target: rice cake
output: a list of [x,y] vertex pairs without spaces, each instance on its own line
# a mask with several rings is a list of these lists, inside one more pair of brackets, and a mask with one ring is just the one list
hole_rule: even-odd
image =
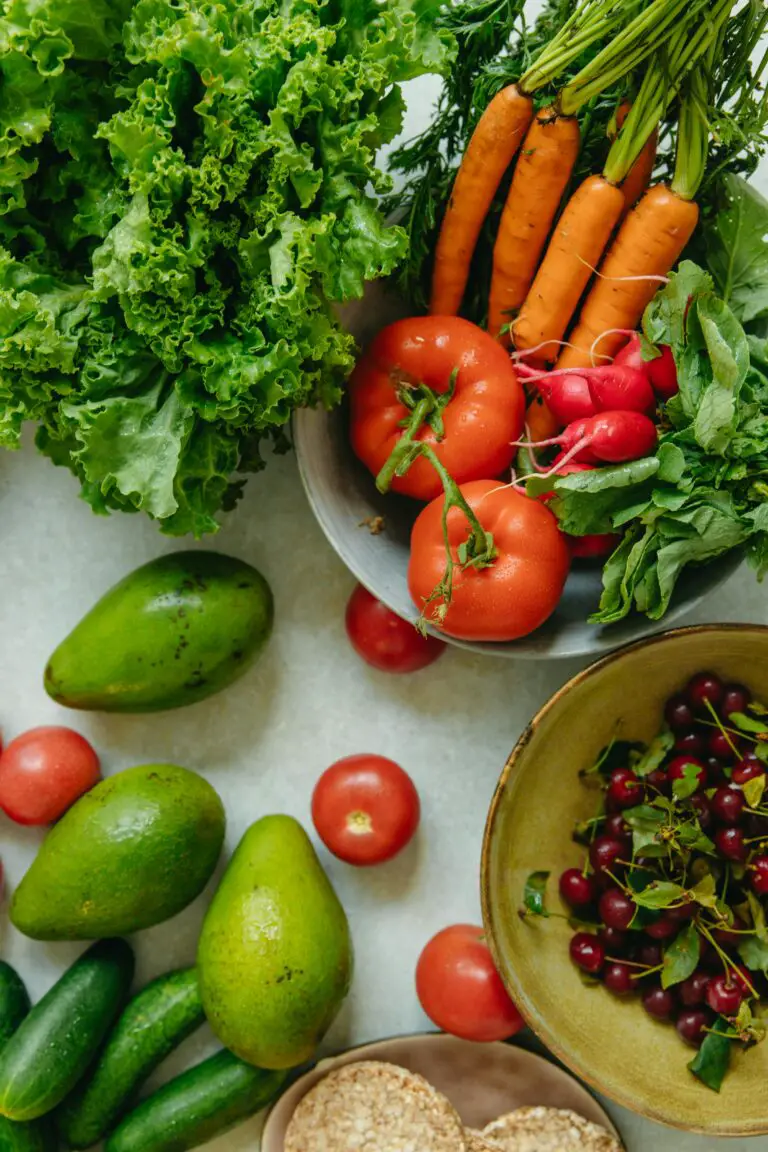
[[518,1109],[486,1126],[482,1134],[498,1145],[503,1152],[622,1152],[622,1146],[606,1129],[587,1120],[573,1111],[540,1107],[526,1107]]
[[467,1143],[467,1152],[500,1152],[501,1146],[487,1138],[480,1132],[471,1129],[467,1129],[465,1134]]
[[468,1152],[462,1123],[450,1102],[421,1077],[397,1066],[378,1062],[362,1062],[346,1066],[326,1076],[299,1103],[289,1123],[284,1140],[284,1152]]

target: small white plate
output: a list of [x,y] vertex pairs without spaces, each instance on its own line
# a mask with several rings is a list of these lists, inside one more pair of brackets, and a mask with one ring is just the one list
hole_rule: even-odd
[[294,1083],[272,1108],[263,1130],[261,1152],[284,1152],[284,1137],[290,1118],[302,1097],[328,1073],[348,1064],[371,1060],[392,1063],[421,1075],[452,1102],[466,1127],[480,1129],[493,1120],[516,1108],[536,1105],[573,1110],[587,1119],[605,1128],[620,1141],[620,1136],[606,1112],[578,1081],[552,1063],[521,1048],[505,1044],[475,1044],[442,1034],[419,1034],[381,1041],[347,1051],[336,1057],[324,1060]]

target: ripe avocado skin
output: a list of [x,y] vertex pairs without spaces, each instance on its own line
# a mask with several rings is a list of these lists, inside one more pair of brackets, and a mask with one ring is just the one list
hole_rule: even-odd
[[237,848],[206,915],[198,949],[198,975],[202,1003],[211,1027],[223,1044],[244,1061],[266,1069],[283,1070],[310,1060],[348,993],[352,974],[352,948],[347,917],[302,826],[289,816],[267,816],[250,827]]
[[224,840],[225,816],[221,800],[211,785],[198,774],[171,764],[134,767],[104,780],[77,801],[47,835],[37,855],[14,894],[9,919],[23,934],[38,940],[91,940],[103,937],[121,936],[158,924],[177,914],[199,895],[215,869]]
[[176,552],[153,561],[129,574],[102,597],[53,653],[44,671],[45,691],[60,705],[80,710],[128,713],[152,712],[184,707],[217,693],[242,676],[259,655],[272,632],[274,613],[272,593],[262,574],[241,560],[211,552]]

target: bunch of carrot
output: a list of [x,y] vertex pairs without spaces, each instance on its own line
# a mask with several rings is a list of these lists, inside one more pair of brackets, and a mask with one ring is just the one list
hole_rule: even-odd
[[[437,245],[430,310],[434,315],[459,313],[480,231],[504,175],[518,155],[495,246],[489,306],[490,333],[514,345],[520,357],[541,365],[556,361],[559,368],[583,368],[613,357],[638,323],[647,304],[683,252],[699,221],[694,199],[707,165],[709,82],[735,0],[640,0],[618,4],[613,0],[585,0],[520,81],[499,91],[478,123],[459,169]],[[617,109],[615,139],[602,175],[589,176],[563,204],[580,151],[579,109],[624,79],[635,87],[635,99]],[[651,185],[659,127],[674,103],[679,101],[677,165],[672,184]],[[556,81],[585,51],[610,36],[609,42],[559,93],[553,103],[535,112],[533,94]]]

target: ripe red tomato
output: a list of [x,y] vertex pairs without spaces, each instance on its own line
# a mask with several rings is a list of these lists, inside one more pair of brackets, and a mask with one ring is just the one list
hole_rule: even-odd
[[26,825],[41,825],[55,821],[85,792],[92,788],[100,779],[100,766],[98,756],[88,741],[78,733],[68,728],[51,726],[32,729],[10,741],[0,757],[0,808],[15,822]]
[[318,833],[329,851],[347,863],[358,866],[368,866],[383,863],[398,854],[414,837],[420,818],[420,803],[417,791],[411,779],[400,766],[391,760],[377,755],[361,754],[340,760],[327,769],[318,782],[312,798],[312,818]]
[[378,670],[394,674],[412,673],[426,667],[436,661],[446,649],[446,644],[434,636],[422,636],[411,623],[404,621],[368,592],[362,585],[358,585],[352,594],[347,605],[345,622],[348,637],[354,649],[363,660]]
[[[448,518],[448,533],[455,564],[453,575],[453,595],[442,626],[448,635],[473,641],[509,641],[528,635],[546,621],[558,604],[569,572],[570,550],[553,514],[543,504],[491,479],[463,485],[461,491],[485,531],[491,534],[498,554],[496,560],[487,568],[460,567],[457,550],[469,539],[468,519],[459,507],[451,508]],[[434,501],[421,512],[413,527],[408,578],[410,592],[416,606],[423,607],[443,578],[446,562],[443,522],[443,498]],[[439,598],[426,606],[426,619],[436,622],[443,603]]]
[[[418,400],[417,384],[425,385],[438,395],[447,393],[454,375],[457,371],[453,394],[442,411],[442,436],[426,423],[416,438],[431,446],[457,483],[500,475],[510,467],[523,428],[525,408],[524,393],[508,354],[489,334],[462,318],[429,316],[398,321],[379,333],[359,362],[350,380],[351,420],[351,441],[354,452],[375,477],[380,473],[401,436],[410,411],[401,398],[408,390]],[[419,457],[403,476],[394,477],[391,490],[425,501],[435,498],[442,490],[441,480],[430,462]]]
[[416,973],[417,994],[425,1012],[440,1029],[467,1040],[489,1042],[504,1040],[520,1031],[526,1024],[508,995],[494,964],[481,927],[459,924],[447,928],[437,934],[425,947],[418,962]]

